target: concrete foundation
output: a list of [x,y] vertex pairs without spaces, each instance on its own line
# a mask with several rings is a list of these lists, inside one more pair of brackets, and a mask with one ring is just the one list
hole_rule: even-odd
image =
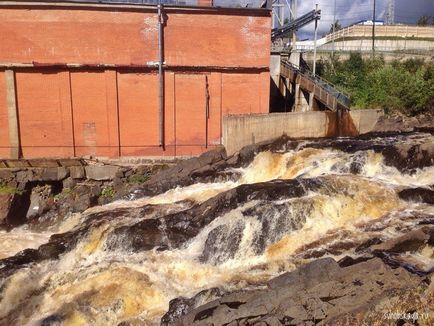
[[343,135],[354,136],[372,131],[379,117],[383,114],[381,110],[356,110],[349,113],[345,113],[339,131],[337,123],[337,116],[336,112],[324,111],[299,112],[229,116],[223,118],[223,143],[229,156],[245,146],[279,137],[285,134],[286,135],[293,138],[316,138],[337,136],[338,134]]

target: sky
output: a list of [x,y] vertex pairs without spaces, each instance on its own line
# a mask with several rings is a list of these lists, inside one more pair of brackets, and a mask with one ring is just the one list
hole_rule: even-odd
[[[373,0],[336,0],[336,18],[339,22],[344,27],[361,20],[372,20]],[[421,15],[434,16],[434,0],[395,0],[395,23],[404,23],[415,24]],[[318,3],[321,14],[321,19],[318,26],[318,36],[321,37],[321,35],[329,30],[333,20],[334,4],[334,0],[297,0],[297,17],[315,8],[315,4]],[[380,20],[385,20],[385,16],[388,0],[376,0],[376,17]],[[308,38],[313,38],[314,23],[312,23],[299,31],[297,35],[299,39]]]

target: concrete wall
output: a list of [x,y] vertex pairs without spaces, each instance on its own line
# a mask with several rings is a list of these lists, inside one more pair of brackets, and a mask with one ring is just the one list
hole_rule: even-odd
[[344,126],[347,129],[342,132],[346,135],[355,135],[364,134],[372,131],[377,123],[380,117],[384,115],[383,110],[379,109],[374,109],[366,110],[360,109],[362,110],[352,110],[349,112],[349,116]]
[[341,135],[354,136],[372,131],[379,117],[383,114],[381,110],[356,110],[344,114],[339,132],[338,129],[336,113],[327,111],[299,112],[230,116],[224,117],[223,124],[223,143],[229,156],[245,146],[279,137],[284,134],[292,138],[312,138],[331,137],[336,136],[341,132]]
[[335,132],[335,112],[305,112],[301,113],[295,112],[285,113],[261,114],[224,117],[223,124],[223,144],[227,151],[228,155],[232,154],[245,146],[279,137],[285,134],[291,137],[297,138],[302,137],[310,137],[315,138],[322,137],[333,136]]
[[0,117],[0,157],[11,157],[9,106],[6,100],[7,90],[5,70],[12,70],[15,80],[16,108],[18,119],[21,156],[25,158],[48,157],[80,157],[89,155],[103,157],[134,156],[183,156],[195,155],[219,145],[221,141],[223,114],[266,113],[269,109],[270,12],[266,10],[248,9],[190,8],[167,8],[164,32],[165,75],[164,148],[159,145],[158,75],[155,67],[147,63],[158,60],[157,41],[157,16],[155,6],[57,4],[1,3],[0,8]]

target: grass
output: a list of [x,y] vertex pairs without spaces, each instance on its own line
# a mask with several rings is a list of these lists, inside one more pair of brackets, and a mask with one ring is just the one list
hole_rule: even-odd
[[101,193],[101,197],[106,198],[113,198],[115,194],[115,191],[113,187],[111,186],[108,186],[104,187]]
[[150,174],[146,173],[147,174],[135,174],[130,176],[128,180],[129,183],[136,184],[142,184],[150,179]]
[[23,192],[15,187],[10,186],[2,184],[0,184],[0,194],[22,194]]

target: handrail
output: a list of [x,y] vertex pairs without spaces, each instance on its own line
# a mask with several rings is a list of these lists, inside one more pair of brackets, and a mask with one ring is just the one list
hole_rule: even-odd
[[349,94],[332,83],[317,75],[315,75],[311,72],[305,69],[287,61],[282,61],[281,63],[288,68],[294,70],[298,73],[302,74],[306,78],[310,80],[323,89],[327,92],[333,94],[339,102],[348,107],[350,106],[351,98]]

